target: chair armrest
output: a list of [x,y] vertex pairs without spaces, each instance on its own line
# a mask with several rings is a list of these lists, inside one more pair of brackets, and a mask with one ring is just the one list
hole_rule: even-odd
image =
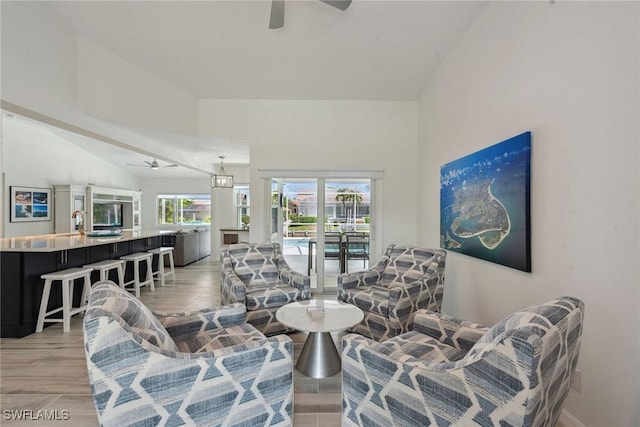
[[287,284],[296,288],[306,293],[310,293],[310,277],[296,271],[292,269],[288,266],[284,267],[280,267],[280,278],[281,282]]
[[303,292],[303,298],[307,299],[311,296],[310,285],[310,276],[298,272],[291,268],[287,262],[279,247],[276,250],[276,259],[281,283],[287,284],[296,288]]
[[[423,284],[423,280],[416,280],[406,283],[393,283],[388,287],[389,291],[390,299],[411,298],[416,289],[419,289]],[[414,296],[417,297],[417,295]]]
[[353,333],[344,336],[342,342],[342,358],[344,375],[348,373],[347,365],[372,365],[366,367],[376,369],[374,359],[367,357],[366,361],[357,356],[360,354],[366,353],[375,357],[383,359],[382,367],[386,364],[406,365],[410,367],[425,370],[441,371],[456,368],[459,362],[430,362],[418,359],[406,353],[398,351],[392,346],[388,346],[364,336]]
[[238,303],[245,304],[246,300],[246,286],[232,269],[226,270],[228,271],[222,270],[221,291],[221,300],[223,304],[229,304]]
[[258,340],[248,341],[244,343],[231,346],[213,349],[211,351],[198,353],[185,353],[190,355],[190,358],[219,358],[227,356],[234,355],[242,357],[246,356],[251,357],[251,352],[259,351],[263,348],[276,348],[282,345],[284,349],[283,356],[293,358],[293,343],[291,338],[285,334],[280,334]]
[[189,312],[162,312],[152,311],[174,340],[179,341],[182,339],[193,336],[200,332],[212,329],[223,328],[243,323],[246,321],[246,308],[243,304],[235,303],[235,304]]
[[438,279],[434,277],[428,278],[424,277],[402,285],[401,283],[393,284],[389,287],[389,319],[395,319],[402,333],[412,330],[415,313],[420,309],[429,309],[435,311],[439,311],[441,306],[443,290],[443,286],[438,283]]
[[389,254],[390,248],[388,248],[384,255],[381,257],[375,265],[368,269],[356,272],[339,275],[337,279],[338,295],[338,300],[345,300],[344,290],[353,289],[360,287],[370,286],[380,281],[383,272],[390,260]]
[[355,333],[350,333],[343,336],[342,340],[343,360],[345,356],[345,352],[347,348],[354,348],[362,346],[369,347],[373,350],[380,353],[388,356],[392,354],[395,350],[390,347],[382,345],[381,343],[362,335]]
[[[418,309],[430,309],[436,311],[440,311],[444,287],[444,260],[446,257],[446,252],[441,250],[436,250],[434,254],[430,258],[423,261],[419,264],[419,268],[414,268],[403,276],[405,283],[399,282],[395,282],[389,285],[390,293],[390,311],[396,302],[407,297],[412,303],[412,312]],[[405,312],[404,306],[401,312]]]
[[413,305],[414,309],[411,312],[415,311],[415,307],[420,293],[420,289],[423,285],[423,281],[419,280],[412,281],[414,282],[399,284],[393,284],[388,288],[389,296],[389,313],[395,312],[400,309],[408,305]]
[[338,295],[339,299],[343,299],[341,297],[344,293],[345,290],[353,289],[361,287],[371,286],[380,281],[381,273],[375,268],[371,268],[369,269],[351,273],[340,274],[337,279]]
[[429,310],[417,310],[414,320],[414,330],[428,335],[441,342],[452,346],[458,349],[466,352],[470,350],[481,337],[485,335],[489,328],[483,325],[459,319],[440,313]]
[[366,285],[364,281],[365,272],[370,270],[363,270],[358,272],[348,273],[338,275],[337,282],[338,289],[352,289]]

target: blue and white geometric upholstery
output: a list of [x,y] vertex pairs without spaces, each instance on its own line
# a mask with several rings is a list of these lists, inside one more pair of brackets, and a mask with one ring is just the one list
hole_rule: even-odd
[[222,246],[222,266],[221,273],[222,283],[221,296],[223,304],[241,303],[246,306],[247,314],[247,321],[268,336],[292,331],[276,320],[276,312],[282,306],[292,302],[311,299],[310,277],[292,270],[287,263],[282,253],[280,243],[260,243],[254,244],[240,243]]
[[428,309],[436,312],[440,311],[443,293],[446,252],[440,249],[431,249],[408,246],[389,245],[380,260],[370,269],[338,276],[338,299],[359,307],[364,313],[364,321],[349,330],[379,341],[382,341],[411,330],[415,313],[420,309]]
[[456,319],[426,310],[420,310],[415,317],[414,330],[381,343],[351,333],[343,338],[342,366],[343,370],[342,426],[498,426],[551,427],[555,425],[570,389],[572,373],[577,363],[581,339],[584,305],[580,300],[570,297],[560,297],[544,304],[523,309],[507,317],[490,328]]
[[240,304],[187,313],[168,313],[152,312],[137,299],[111,281],[105,281],[94,285],[83,323],[85,350],[90,383],[100,426],[171,426],[256,425],[291,426],[293,407],[293,347],[291,339],[284,335],[268,338],[245,322],[245,308]]

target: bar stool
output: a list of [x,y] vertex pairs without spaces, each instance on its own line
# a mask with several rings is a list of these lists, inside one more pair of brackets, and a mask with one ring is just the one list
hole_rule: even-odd
[[[146,252],[139,252],[120,257],[121,260],[125,261],[125,272],[126,270],[127,262],[133,262],[133,271],[134,279],[124,283],[124,290],[126,286],[133,285],[136,298],[140,298],[140,288],[143,286],[148,285],[153,292],[155,290],[152,272],[152,260],[153,254]],[[145,279],[141,281],[140,278],[140,262],[146,262],[147,265]]]
[[[165,278],[170,275],[172,275],[175,282],[175,272],[173,252],[174,248],[172,247],[160,247],[147,251],[153,255],[158,255],[158,267],[157,271],[153,271],[152,276],[159,276],[161,286],[165,286]],[[164,259],[167,254],[169,258],[169,263],[170,267],[168,272],[165,272],[165,268]]]
[[125,285],[124,280],[124,267],[125,261],[120,259],[116,260],[105,260],[82,266],[85,268],[91,268],[94,270],[99,271],[100,276],[99,281],[109,280],[109,272],[114,269],[117,271],[118,279],[118,283],[120,287],[124,289]]
[[[43,292],[36,329],[36,333],[42,332],[45,322],[63,322],[63,332],[70,332],[70,317],[78,313],[85,311],[88,303],[89,295],[91,291],[91,276],[92,268],[73,268],[45,274],[39,276],[45,280]],[[60,281],[62,286],[62,295],[63,305],[60,307],[47,312],[47,308],[49,301],[51,286],[54,281]],[[74,279],[84,278],[82,295],[79,307],[73,308],[73,295]],[[46,318],[61,311],[63,315],[62,319],[48,319]]]

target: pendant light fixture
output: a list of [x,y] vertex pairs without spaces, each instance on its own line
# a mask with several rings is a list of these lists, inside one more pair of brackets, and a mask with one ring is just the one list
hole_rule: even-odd
[[225,156],[219,156],[221,160],[220,163],[220,167],[218,173],[212,176],[212,188],[233,188],[234,182],[233,175],[227,174],[224,168],[223,161]]

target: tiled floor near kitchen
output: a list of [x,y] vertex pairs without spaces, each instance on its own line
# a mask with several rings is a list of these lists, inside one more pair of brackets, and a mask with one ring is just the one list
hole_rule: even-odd
[[[54,324],[39,334],[33,334],[20,339],[0,339],[0,425],[27,427],[70,426],[92,427],[98,425],[92,401],[86,367],[81,326],[82,316],[72,318],[72,331],[67,334],[62,333],[62,324]],[[143,287],[140,299],[154,311],[188,311],[220,305],[220,262],[211,262],[209,258],[183,268],[176,268],[176,280],[168,280],[165,287],[156,286],[155,293]],[[294,370],[294,427],[332,427],[341,425],[341,374],[321,380],[305,377]],[[11,420],[11,411],[30,410],[35,412],[44,408],[49,413],[68,411],[69,419],[56,421],[31,420],[27,421]],[[298,332],[290,335],[295,342],[296,358],[301,349],[305,338],[304,333]],[[339,344],[342,333],[333,338]],[[554,427],[562,427],[560,422]]]
[[[33,334],[20,339],[0,339],[0,426],[29,426],[40,427],[69,425],[87,427],[98,425],[92,401],[86,366],[81,325],[82,316],[72,318],[72,331],[66,334],[62,333],[62,324],[54,324],[39,334]],[[156,286],[155,293],[143,287],[140,299],[153,310],[166,311],[188,311],[220,305],[220,264],[208,258],[183,268],[176,268],[176,280],[168,280],[165,287]],[[294,382],[295,391],[294,404],[294,425],[304,427],[319,426],[328,427],[340,425],[341,401],[341,374],[321,380],[306,377],[296,372]],[[61,415],[63,410],[68,411],[69,419],[54,421],[33,420],[23,421],[11,420],[11,410],[31,410],[35,412],[46,408],[48,413],[58,410]],[[306,335],[299,332],[291,334],[295,344],[296,354],[300,351]]]

